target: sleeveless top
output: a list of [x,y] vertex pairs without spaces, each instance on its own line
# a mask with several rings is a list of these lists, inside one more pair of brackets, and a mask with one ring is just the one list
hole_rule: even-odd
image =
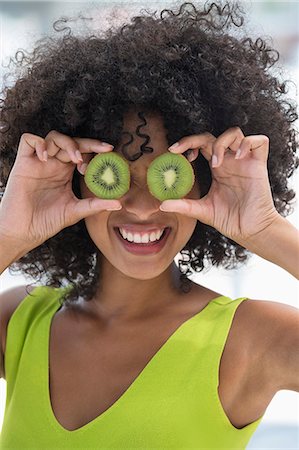
[[52,409],[49,390],[49,340],[51,323],[54,315],[60,308],[64,289],[38,286],[17,307],[8,323],[5,362],[7,389],[4,419],[0,439],[0,449],[48,449],[140,449],[144,450],[181,449],[244,449],[264,416],[240,429],[233,426],[224,411],[218,395],[220,360],[236,309],[245,298],[231,299],[225,296],[216,297],[202,310],[181,324],[155,354],[127,389],[115,403],[93,420],[80,428],[72,431],[65,429],[57,420]]

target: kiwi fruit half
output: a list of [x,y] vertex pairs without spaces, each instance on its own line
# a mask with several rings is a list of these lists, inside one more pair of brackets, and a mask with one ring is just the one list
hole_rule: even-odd
[[147,172],[147,182],[150,193],[161,201],[169,199],[178,199],[183,197],[189,193],[194,183],[195,179],[193,168],[187,158],[181,154],[176,154],[167,152],[154,159],[150,165]]
[[104,199],[117,199],[121,197],[129,190],[130,184],[130,172],[129,165],[123,157],[114,152],[97,154],[88,164],[84,177],[85,182],[89,190],[98,197]]

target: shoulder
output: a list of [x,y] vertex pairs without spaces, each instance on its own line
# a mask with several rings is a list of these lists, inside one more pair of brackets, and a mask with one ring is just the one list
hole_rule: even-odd
[[299,391],[299,382],[298,378],[299,368],[299,309],[290,305],[273,301],[248,299],[239,306],[238,317],[239,326],[243,329],[248,340],[250,340],[250,352],[251,358],[263,372],[262,374],[267,381],[272,387],[275,392],[284,389]]
[[240,319],[249,331],[256,330],[256,339],[260,340],[264,338],[262,343],[267,346],[274,344],[273,338],[280,339],[287,336],[295,335],[294,337],[299,335],[298,331],[299,309],[290,305],[278,302],[263,300],[246,299],[240,308]]
[[16,287],[11,288],[5,291],[0,294],[0,352],[0,377],[4,377],[4,358],[6,343],[6,339],[7,327],[10,319],[12,315],[18,306],[22,301],[36,286],[21,285]]

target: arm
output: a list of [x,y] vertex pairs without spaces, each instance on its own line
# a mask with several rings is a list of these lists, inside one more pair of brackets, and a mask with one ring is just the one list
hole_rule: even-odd
[[192,160],[196,159],[199,149],[205,158],[209,161],[212,177],[212,182],[209,192],[203,197],[199,199],[186,198],[177,200],[166,200],[159,206],[162,211],[172,211],[192,217],[216,229],[221,233],[250,251],[280,266],[295,277],[299,278],[299,233],[294,226],[279,214],[274,205],[268,173],[267,164],[269,149],[269,137],[262,135],[245,136],[240,128],[236,127],[227,130],[217,138],[208,132],[184,137],[179,141],[179,145],[169,150],[175,153],[181,153],[192,148],[194,153]]
[[273,388],[273,392],[286,389],[299,392],[299,310],[291,306],[280,303],[267,301],[258,301],[251,304],[252,320],[252,325],[257,331],[257,341],[258,345],[262,345],[262,351],[259,364],[263,371],[267,384]]
[[11,264],[19,259],[26,254],[29,250],[25,249],[25,243],[16,241],[7,237],[6,235],[0,234],[0,276]]
[[[267,169],[267,161],[269,149],[269,138],[263,135],[245,136],[237,126],[227,130],[217,138],[208,132],[202,134],[183,137],[175,147],[169,150],[175,153],[182,153],[192,148],[194,153],[192,160],[196,159],[199,150],[209,162],[212,176],[212,182],[209,192],[203,197],[199,199],[186,198],[177,200],[166,200],[159,205],[162,211],[175,212],[192,217],[212,227],[249,250],[283,268],[299,279],[299,234],[295,227],[278,213],[273,202]],[[250,326],[248,338],[252,344],[253,364],[256,364],[258,373],[257,381],[265,380],[270,392],[285,389],[299,390],[299,312],[296,308],[276,302],[260,301],[247,302],[244,306],[246,310],[245,327]]]
[[277,334],[277,372],[280,376],[278,378],[278,390],[285,389],[299,392],[299,310],[291,310],[285,310],[282,315],[280,322],[279,334]]
[[[24,249],[24,243],[18,242],[9,238],[2,233],[0,236],[0,276],[11,264],[19,259],[28,251]],[[12,291],[12,296],[9,295],[11,291],[5,292],[0,295],[0,378],[5,378],[4,367],[4,360],[3,339],[5,339],[6,333],[7,324],[9,319],[7,312],[14,304],[15,294],[14,296],[14,288]],[[20,288],[16,288],[17,291]]]
[[263,231],[255,235],[253,239],[246,241],[244,245],[248,250],[269,261],[281,267],[299,280],[299,231],[286,219],[279,215],[275,221]]
[[6,343],[7,329],[9,321],[12,315],[20,303],[34,288],[33,286],[22,285],[20,286],[13,287],[0,293],[0,378],[6,379],[5,373],[4,360],[4,356],[6,347]]

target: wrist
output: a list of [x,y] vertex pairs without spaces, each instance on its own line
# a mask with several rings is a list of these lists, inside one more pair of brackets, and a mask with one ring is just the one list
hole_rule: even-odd
[[286,228],[288,228],[289,222],[278,213],[276,212],[271,221],[263,230],[259,231],[248,237],[247,236],[246,240],[241,244],[250,251],[255,253],[260,251],[263,249],[270,249],[271,244],[273,247],[273,240],[275,244],[277,237],[278,239],[281,233],[285,233]]
[[249,238],[242,245],[250,251],[265,259],[283,268],[297,278],[299,278],[299,231],[288,220],[277,213],[277,215],[271,223],[264,230]]
[[11,260],[11,263],[18,260],[32,249],[33,247],[28,246],[28,242],[21,239],[10,236],[2,230],[0,228],[0,248],[1,258],[3,258]]

